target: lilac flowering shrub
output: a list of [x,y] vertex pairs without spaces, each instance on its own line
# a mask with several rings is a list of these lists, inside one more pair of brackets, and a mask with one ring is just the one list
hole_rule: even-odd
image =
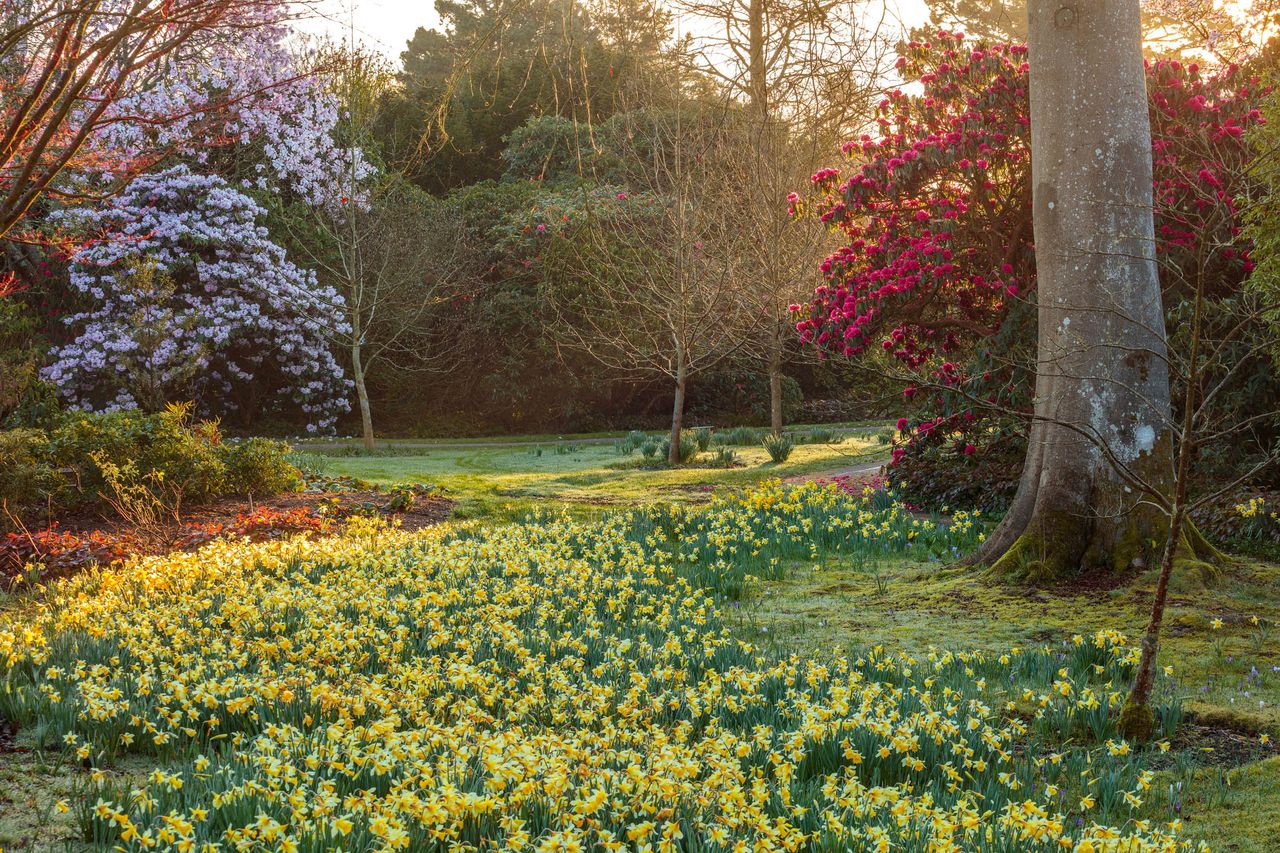
[[360,200],[360,188],[375,171],[358,149],[341,147],[336,140],[341,116],[339,100],[286,44],[285,5],[256,4],[236,26],[203,32],[201,42],[175,54],[163,74],[122,93],[89,143],[96,169],[68,171],[62,189],[93,195],[103,182],[117,179],[109,164],[147,164],[175,154],[186,164],[134,177],[123,193],[99,206],[60,211],[51,217],[58,228],[85,239],[70,259],[70,286],[86,309],[67,318],[76,337],[53,351],[42,375],[70,405],[90,410],[157,409],[168,401],[193,399],[202,416],[234,416],[245,424],[263,414],[304,421],[309,432],[329,431],[347,404],[348,383],[325,342],[346,328],[342,296],[289,261],[267,231],[268,212],[246,193],[275,193],[310,206],[339,210]]
[[105,142],[118,151],[164,150],[177,152],[194,160],[201,172],[230,172],[255,190],[287,191],[309,206],[338,206],[353,180],[359,186],[376,171],[358,148],[341,148],[334,140],[341,113],[339,99],[325,89],[323,79],[302,74],[281,41],[280,28],[268,27],[251,31],[244,42],[180,70],[145,93],[122,105],[122,109],[134,108],[141,116],[178,114],[188,103],[227,104],[208,115],[196,113],[187,121],[174,121],[152,128],[144,122],[115,125]]
[[[130,378],[143,371],[161,386],[170,380],[169,399],[193,399],[203,416],[238,415],[243,422],[266,412],[305,416],[308,432],[331,431],[338,415],[347,409],[348,381],[326,345],[326,331],[344,329],[342,298],[333,289],[319,286],[314,273],[293,265],[260,222],[266,212],[258,203],[220,177],[195,174],[182,165],[134,179],[124,192],[101,208],[75,208],[61,215],[69,228],[104,236],[87,242],[71,259],[70,283],[91,307],[67,319],[79,334],[70,343],[56,348],[42,374],[73,406],[107,410],[136,407],[138,401],[130,390]],[[158,290],[120,286],[129,269],[144,261],[168,278],[171,286]],[[172,334],[143,336],[144,326],[164,321]]]
[[[350,194],[344,183],[361,182],[375,171],[357,148],[341,148],[334,139],[341,112],[339,100],[287,43],[289,14],[284,4],[263,3],[244,9],[236,26],[206,34],[206,39],[175,56],[162,77],[126,93],[111,104],[102,128],[88,143],[99,163],[146,163],[174,154],[192,159],[203,173],[224,173],[259,190],[286,190],[310,206],[338,205],[341,196]],[[90,173],[71,178],[91,184],[104,175]]]

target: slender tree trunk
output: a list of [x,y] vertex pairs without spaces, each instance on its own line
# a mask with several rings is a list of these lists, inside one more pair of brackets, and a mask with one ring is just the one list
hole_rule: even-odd
[[353,382],[356,389],[361,418],[363,445],[366,450],[374,450],[375,439],[365,373],[362,361],[362,348],[358,342],[353,345],[351,349]]
[[771,334],[768,369],[770,392],[770,409],[771,429],[774,434],[781,434],[784,427],[783,404],[783,390],[781,365],[782,361],[782,343],[780,330],[775,326]]
[[1154,682],[1155,666],[1169,583],[1179,551],[1186,513],[1186,497],[1192,451],[1197,393],[1200,383],[1199,369],[1200,347],[1203,313],[1203,275],[1198,281],[1192,321],[1191,349],[1189,356],[1187,389],[1183,403],[1181,440],[1179,444],[1171,516],[1150,617],[1141,641],[1141,658],[1130,693],[1122,709],[1119,724],[1121,732],[1127,737],[1139,740],[1148,740],[1154,728],[1154,716],[1150,708],[1150,698]]
[[1023,474],[1010,512],[972,561],[991,564],[998,573],[1043,580],[1082,570],[1123,570],[1144,564],[1148,543],[1166,538],[1169,516],[1153,507],[1121,473],[1135,471],[1166,493],[1173,462],[1173,435],[1163,310],[1155,260],[1151,144],[1137,0],[1069,4],[1056,0],[1032,0],[1029,6],[1030,82],[1034,235],[1037,261],[1038,349],[1034,417]]
[[764,0],[749,0],[748,13],[748,51],[750,102],[758,120],[762,123],[767,119],[769,111],[768,94],[768,85],[765,59],[764,26],[765,4]]
[[678,349],[677,355],[678,359],[675,394],[673,408],[668,457],[668,463],[674,466],[680,463],[680,441],[682,429],[687,381],[687,367],[682,349]]

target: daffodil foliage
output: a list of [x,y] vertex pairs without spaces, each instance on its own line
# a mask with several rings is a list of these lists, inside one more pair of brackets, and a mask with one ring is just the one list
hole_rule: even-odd
[[[958,452],[988,430],[987,407],[1014,414],[1030,412],[1034,337],[1035,264],[1031,210],[1030,131],[1026,47],[1021,45],[966,46],[962,34],[939,33],[933,41],[908,43],[896,67],[910,86],[892,92],[879,104],[879,136],[865,135],[844,147],[853,165],[850,175],[831,167],[812,176],[817,201],[792,194],[793,210],[817,214],[847,238],[820,266],[826,280],[809,306],[797,306],[799,335],[825,352],[855,357],[878,347],[916,376],[902,392],[918,411],[906,427],[912,440],[945,435]],[[1240,237],[1239,205],[1249,182],[1246,131],[1262,121],[1257,105],[1264,90],[1258,79],[1233,66],[1210,71],[1170,59],[1147,64],[1153,143],[1157,241],[1167,310],[1174,311],[1198,279],[1205,281],[1210,297],[1225,298],[1236,292],[1252,268],[1247,241]]]
[[[1151,779],[1127,745],[1107,738],[1106,721],[1135,657],[1121,635],[1110,632],[1047,649],[895,656],[882,649],[806,658],[758,649],[731,629],[713,595],[690,580],[686,565],[701,546],[680,553],[667,535],[624,512],[589,523],[563,519],[410,534],[359,521],[339,537],[258,544],[221,541],[196,552],[143,559],[60,583],[39,610],[0,629],[0,711],[26,723],[37,723],[69,753],[96,766],[80,817],[95,846],[125,850],[585,850],[1174,851],[1190,848],[1168,827],[1135,817]],[[837,501],[869,516],[845,536],[876,535],[889,510],[867,497],[810,487],[796,498],[774,486],[760,501],[722,502],[683,523],[724,531],[723,514],[782,516],[780,531],[815,504]],[[142,785],[119,781],[109,762],[123,751],[148,753],[158,765]],[[739,548],[770,547],[742,534]],[[1098,737],[1073,737],[1097,723]]]

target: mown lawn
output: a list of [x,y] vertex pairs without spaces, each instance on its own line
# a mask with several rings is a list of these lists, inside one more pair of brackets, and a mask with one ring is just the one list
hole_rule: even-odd
[[799,444],[786,462],[774,464],[761,446],[731,447],[739,462],[733,467],[714,467],[715,448],[701,454],[693,464],[672,469],[648,469],[640,453],[621,454],[612,443],[587,443],[580,439],[545,442],[529,440],[492,447],[461,446],[426,449],[406,443],[388,445],[367,456],[354,448],[332,451],[301,449],[306,459],[327,475],[353,477],[380,484],[426,482],[441,486],[461,505],[461,516],[513,518],[530,509],[559,504],[576,511],[669,502],[701,501],[717,490],[738,489],[773,478],[783,479],[873,468],[888,460],[888,450],[869,430],[844,436],[838,443]]

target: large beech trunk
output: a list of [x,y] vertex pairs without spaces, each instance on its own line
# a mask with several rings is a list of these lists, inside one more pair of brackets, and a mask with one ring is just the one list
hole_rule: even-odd
[[[1043,580],[1079,570],[1124,569],[1149,561],[1151,544],[1165,541],[1169,520],[1126,479],[1125,471],[1136,472],[1163,491],[1172,484],[1173,436],[1164,320],[1154,252],[1151,142],[1137,0],[1032,0],[1029,6],[1029,30],[1033,205],[1039,329],[1035,409],[1024,470],[1010,512],[973,560],[1004,574]],[[1196,553],[1202,540],[1186,545]]]

